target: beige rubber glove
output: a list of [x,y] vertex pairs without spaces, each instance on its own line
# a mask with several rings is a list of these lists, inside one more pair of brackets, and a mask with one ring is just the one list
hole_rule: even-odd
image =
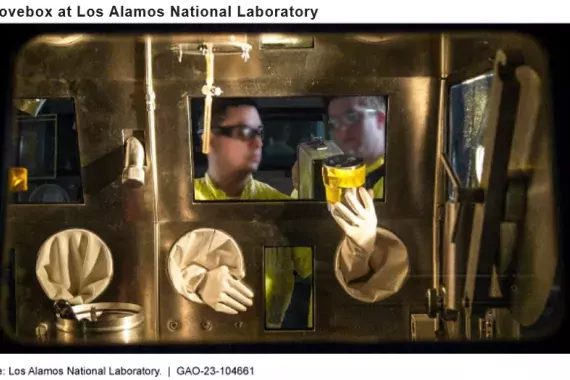
[[377,226],[378,221],[374,207],[372,191],[366,192],[362,187],[357,191],[361,200],[357,199],[356,194],[347,194],[345,201],[353,210],[340,203],[335,204],[331,212],[336,221],[346,233],[346,237],[338,247],[335,258],[335,276],[342,287],[351,297],[362,302],[371,303],[381,301],[398,292],[404,284],[409,272],[409,263],[407,249],[403,242],[392,232]]
[[252,300],[254,296],[253,292],[249,289],[240,281],[236,279],[231,275],[227,266],[223,265],[208,272],[207,272],[202,282],[198,287],[198,292],[203,302],[218,312],[229,314],[237,314],[240,312],[246,311],[247,307],[252,306],[253,302]]
[[366,191],[363,187],[354,192],[346,192],[344,201],[349,207],[340,202],[332,205],[330,212],[337,223],[342,229],[349,239],[359,248],[358,254],[370,255],[374,249],[378,222],[373,201],[373,194],[372,190]]
[[253,293],[242,283],[245,276],[245,265],[241,250],[233,238],[224,232],[209,228],[194,230],[183,235],[172,247],[169,255],[168,266],[168,272],[172,285],[180,295],[193,302],[201,304],[206,304],[219,312],[233,314],[244,310],[252,304]]

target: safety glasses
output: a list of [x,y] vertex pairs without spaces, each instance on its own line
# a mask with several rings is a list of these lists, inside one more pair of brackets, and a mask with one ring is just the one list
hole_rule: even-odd
[[245,141],[249,141],[253,140],[258,137],[263,138],[263,126],[260,126],[257,128],[246,125],[233,125],[235,126],[212,127],[211,129],[212,133],[219,136],[223,136],[237,139]]
[[334,130],[339,130],[345,128],[349,128],[355,125],[361,121],[366,114],[376,114],[378,110],[370,109],[355,109],[345,112],[343,115],[335,117],[329,117],[328,124],[329,129]]

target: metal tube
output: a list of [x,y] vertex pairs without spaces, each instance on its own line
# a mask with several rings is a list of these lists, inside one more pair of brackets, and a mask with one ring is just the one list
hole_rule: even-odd
[[[154,274],[155,294],[158,294],[158,285],[159,251],[160,247],[159,240],[159,227],[158,223],[159,219],[158,205],[159,195],[159,186],[158,182],[156,136],[155,107],[156,109],[156,96],[154,90],[153,80],[152,37],[147,35],[145,38],[145,82],[148,128],[149,153],[150,159],[149,165],[151,172],[153,184],[153,218],[154,264]],[[154,311],[159,311],[159,297],[155,297]],[[153,330],[156,335],[158,331],[158,318],[154,318],[155,324]]]
[[449,37],[443,32],[440,37],[440,81],[438,111],[438,129],[436,153],[435,172],[434,200],[433,219],[433,257],[432,261],[433,269],[433,287],[439,293],[440,268],[441,246],[440,232],[441,228],[441,216],[444,199],[444,184],[443,168],[440,158],[444,151],[444,134],[446,129],[447,111],[447,83],[449,60]]
[[[459,194],[458,192],[460,187],[460,182],[452,167],[450,162],[445,153],[443,153],[439,156],[440,158],[441,164],[446,173],[447,177],[452,183],[454,194],[456,197],[460,195]],[[457,201],[461,201],[461,199],[454,199]]]
[[153,197],[154,195],[153,207],[155,222],[158,222],[158,198],[159,190],[157,170],[156,135],[156,123],[155,119],[156,97],[154,90],[152,60],[152,37],[148,36],[145,39],[145,79],[146,99],[148,126],[148,136],[150,152],[151,162],[150,164],[153,182]]

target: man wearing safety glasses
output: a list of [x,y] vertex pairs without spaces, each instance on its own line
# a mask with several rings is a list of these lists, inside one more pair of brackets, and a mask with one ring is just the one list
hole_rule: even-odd
[[213,102],[212,113],[212,123],[210,141],[210,152],[208,156],[208,169],[205,176],[194,180],[194,196],[197,201],[238,200],[284,200],[290,198],[269,185],[254,179],[251,175],[258,170],[262,157],[262,151],[263,125],[259,114],[254,104],[247,99],[217,99]]
[[384,97],[361,96],[363,97],[342,97],[331,99],[328,108],[328,124],[334,140],[345,153],[362,158],[366,166],[366,188],[373,189],[375,199],[380,199],[384,198],[384,179],[385,135],[386,105]]
[[[385,149],[385,137],[386,103],[383,97],[362,96],[334,97],[328,104],[328,126],[334,142],[346,153],[363,159],[366,166],[366,188],[372,190],[375,199],[384,199]],[[298,161],[291,170],[295,189],[291,195],[293,198],[297,198],[298,181]]]

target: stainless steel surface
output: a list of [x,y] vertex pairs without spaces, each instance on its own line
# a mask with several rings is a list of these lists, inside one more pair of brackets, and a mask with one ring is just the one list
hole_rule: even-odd
[[262,50],[271,50],[294,49],[310,49],[314,48],[314,37],[309,35],[288,34],[270,33],[260,35],[260,44],[259,48]]
[[[70,343],[86,342],[83,338],[47,327],[53,318],[52,302],[45,296],[35,277],[33,264],[42,241],[65,228],[83,228],[96,232],[113,251],[115,272],[111,285],[96,302],[118,302],[142,305],[145,322],[128,338],[91,337],[105,342],[126,343],[133,339],[205,343],[299,341],[368,342],[410,339],[411,317],[415,322],[416,339],[419,324],[434,323],[412,315],[424,313],[424,296],[426,289],[439,286],[441,249],[438,240],[443,183],[441,166],[436,167],[438,152],[442,151],[449,85],[484,73],[491,68],[491,59],[499,47],[517,48],[543,78],[548,78],[547,61],[537,44],[525,36],[509,34],[468,33],[452,34],[343,35],[315,34],[313,49],[260,50],[260,35],[247,35],[247,43],[253,46],[246,64],[238,53],[216,56],[216,84],[224,89],[224,96],[291,96],[356,94],[388,96],[385,201],[375,203],[380,226],[395,232],[409,249],[411,277],[398,294],[382,302],[365,306],[347,296],[333,276],[333,256],[342,235],[323,203],[310,202],[226,204],[193,203],[191,138],[187,97],[200,97],[206,71],[203,56],[190,54],[188,46],[204,39],[196,36],[109,37],[91,36],[61,46],[32,41],[22,49],[17,61],[15,98],[74,97],[85,198],[85,205],[8,205],[5,252],[16,251],[16,267],[18,338],[34,340],[42,336]],[[180,236],[196,228],[220,228],[233,236],[243,250],[246,264],[246,282],[255,289],[254,306],[238,316],[223,315],[179,296],[169,283],[165,264],[170,248]],[[315,272],[315,331],[266,333],[263,328],[263,247],[279,245],[313,246],[317,266]],[[540,105],[533,137],[525,137],[523,129],[513,153],[535,171],[528,192],[528,202],[521,253],[534,258],[533,252],[545,251],[549,268],[557,250],[552,183],[551,126],[548,86],[543,83],[540,90],[545,100]],[[146,185],[136,190],[121,185],[121,173],[124,167],[124,129],[144,132],[145,161],[149,171]],[[521,285],[520,293],[547,288],[537,276],[535,282]],[[538,273],[544,261],[527,261],[526,273]],[[497,314],[497,325],[510,325],[513,316]],[[444,297],[463,292],[457,281],[454,289],[446,289]],[[520,301],[519,308],[537,310],[541,307]],[[457,249],[466,245],[459,225]],[[184,44],[182,59],[173,46]]]
[[457,230],[460,209],[457,203],[453,202],[445,202],[445,228],[442,234],[442,250],[444,254],[442,269],[442,279],[446,289],[445,296],[443,300],[443,308],[449,310],[461,310],[461,305],[462,293],[457,290],[462,288],[461,284],[464,280],[463,276],[465,260],[461,260],[463,256],[461,251],[457,252],[457,246],[453,237]]
[[87,334],[92,333],[102,333],[123,332],[139,327],[144,321],[143,309],[138,305],[126,303],[117,303],[109,302],[105,303],[85,304],[72,307],[76,319],[70,319],[57,316],[55,324],[57,329],[67,333]]
[[123,128],[146,131],[147,116],[144,107],[144,58],[141,47],[133,37],[118,38],[94,36],[68,46],[54,46],[32,41],[21,49],[16,64],[14,98],[53,98],[74,97],[85,204],[8,205],[4,252],[15,249],[15,264],[17,335],[23,341],[36,340],[36,327],[41,323],[53,319],[53,302],[46,297],[35,276],[35,264],[38,250],[43,241],[56,232],[68,228],[83,228],[92,231],[102,238],[113,253],[115,273],[110,285],[96,302],[126,302],[143,306],[146,322],[141,333],[142,339],[156,339],[157,309],[157,288],[153,228],[153,181],[138,190],[121,186],[121,174],[124,164]]
[[55,328],[51,328],[51,334],[48,333],[49,337],[44,341],[47,343],[55,343],[59,345],[76,345],[83,344],[90,345],[94,344],[115,345],[138,344],[149,342],[144,333],[145,325],[144,323],[129,330],[119,331],[115,332],[82,334],[73,332],[65,332]]
[[[528,35],[514,33],[480,32],[460,32],[448,34],[450,39],[448,74],[451,84],[455,84],[468,79],[474,78],[492,71],[496,50],[501,49],[516,51],[521,54],[525,61],[539,73],[545,80],[549,77],[548,56],[537,40]],[[548,90],[543,94],[549,94]]]
[[194,34],[192,35],[173,36],[170,41],[171,43],[169,49],[177,55],[180,63],[183,60],[185,55],[195,55],[204,56],[204,46],[210,43],[213,47],[213,51],[216,55],[237,54],[241,56],[248,55],[252,47],[248,42],[248,34],[204,34],[200,35]]
[[123,344],[142,343],[148,340],[144,325],[144,310],[138,305],[127,303],[120,303],[110,302],[79,305],[72,307],[72,313],[77,316],[77,319],[64,318],[57,315],[49,321],[40,322],[35,329],[35,337],[37,342],[42,343],[65,345],[90,344]]
[[433,320],[426,314],[412,314],[410,318],[410,332],[412,341],[435,341],[436,337]]
[[[307,341],[315,340],[365,342],[409,339],[409,317],[412,312],[423,310],[423,293],[431,283],[431,232],[437,110],[437,54],[434,37],[429,35],[386,45],[357,42],[349,36],[318,34],[315,38],[315,48],[310,50],[258,51],[258,35],[247,39],[254,47],[248,62],[244,63],[239,56],[221,56],[216,59],[216,83],[227,97],[301,96],[345,94],[388,95],[385,202],[377,202],[379,224],[393,231],[402,239],[409,249],[411,268],[410,278],[400,293],[383,302],[365,307],[345,294],[333,275],[333,256],[342,234],[323,203],[310,202],[226,204],[193,203],[191,154],[187,153],[190,139],[185,95],[201,98],[205,66],[202,57],[185,56],[180,64],[169,48],[155,50],[166,52],[156,55],[154,67],[157,101],[157,156],[158,166],[169,170],[159,170],[160,194],[159,209],[160,231],[160,333],[163,340],[212,342]],[[221,315],[203,305],[192,304],[176,293],[170,286],[165,266],[167,255],[173,243],[183,234],[191,230],[204,227],[222,229],[234,237],[242,249],[246,264],[246,281],[255,291],[254,306],[238,316]],[[326,263],[315,271],[315,331],[270,333],[263,330],[262,261],[263,246],[276,245],[315,246],[316,261]],[[204,330],[201,325],[205,321],[211,321],[211,330]],[[167,321],[177,321],[175,330]],[[244,322],[239,330],[235,322]]]

